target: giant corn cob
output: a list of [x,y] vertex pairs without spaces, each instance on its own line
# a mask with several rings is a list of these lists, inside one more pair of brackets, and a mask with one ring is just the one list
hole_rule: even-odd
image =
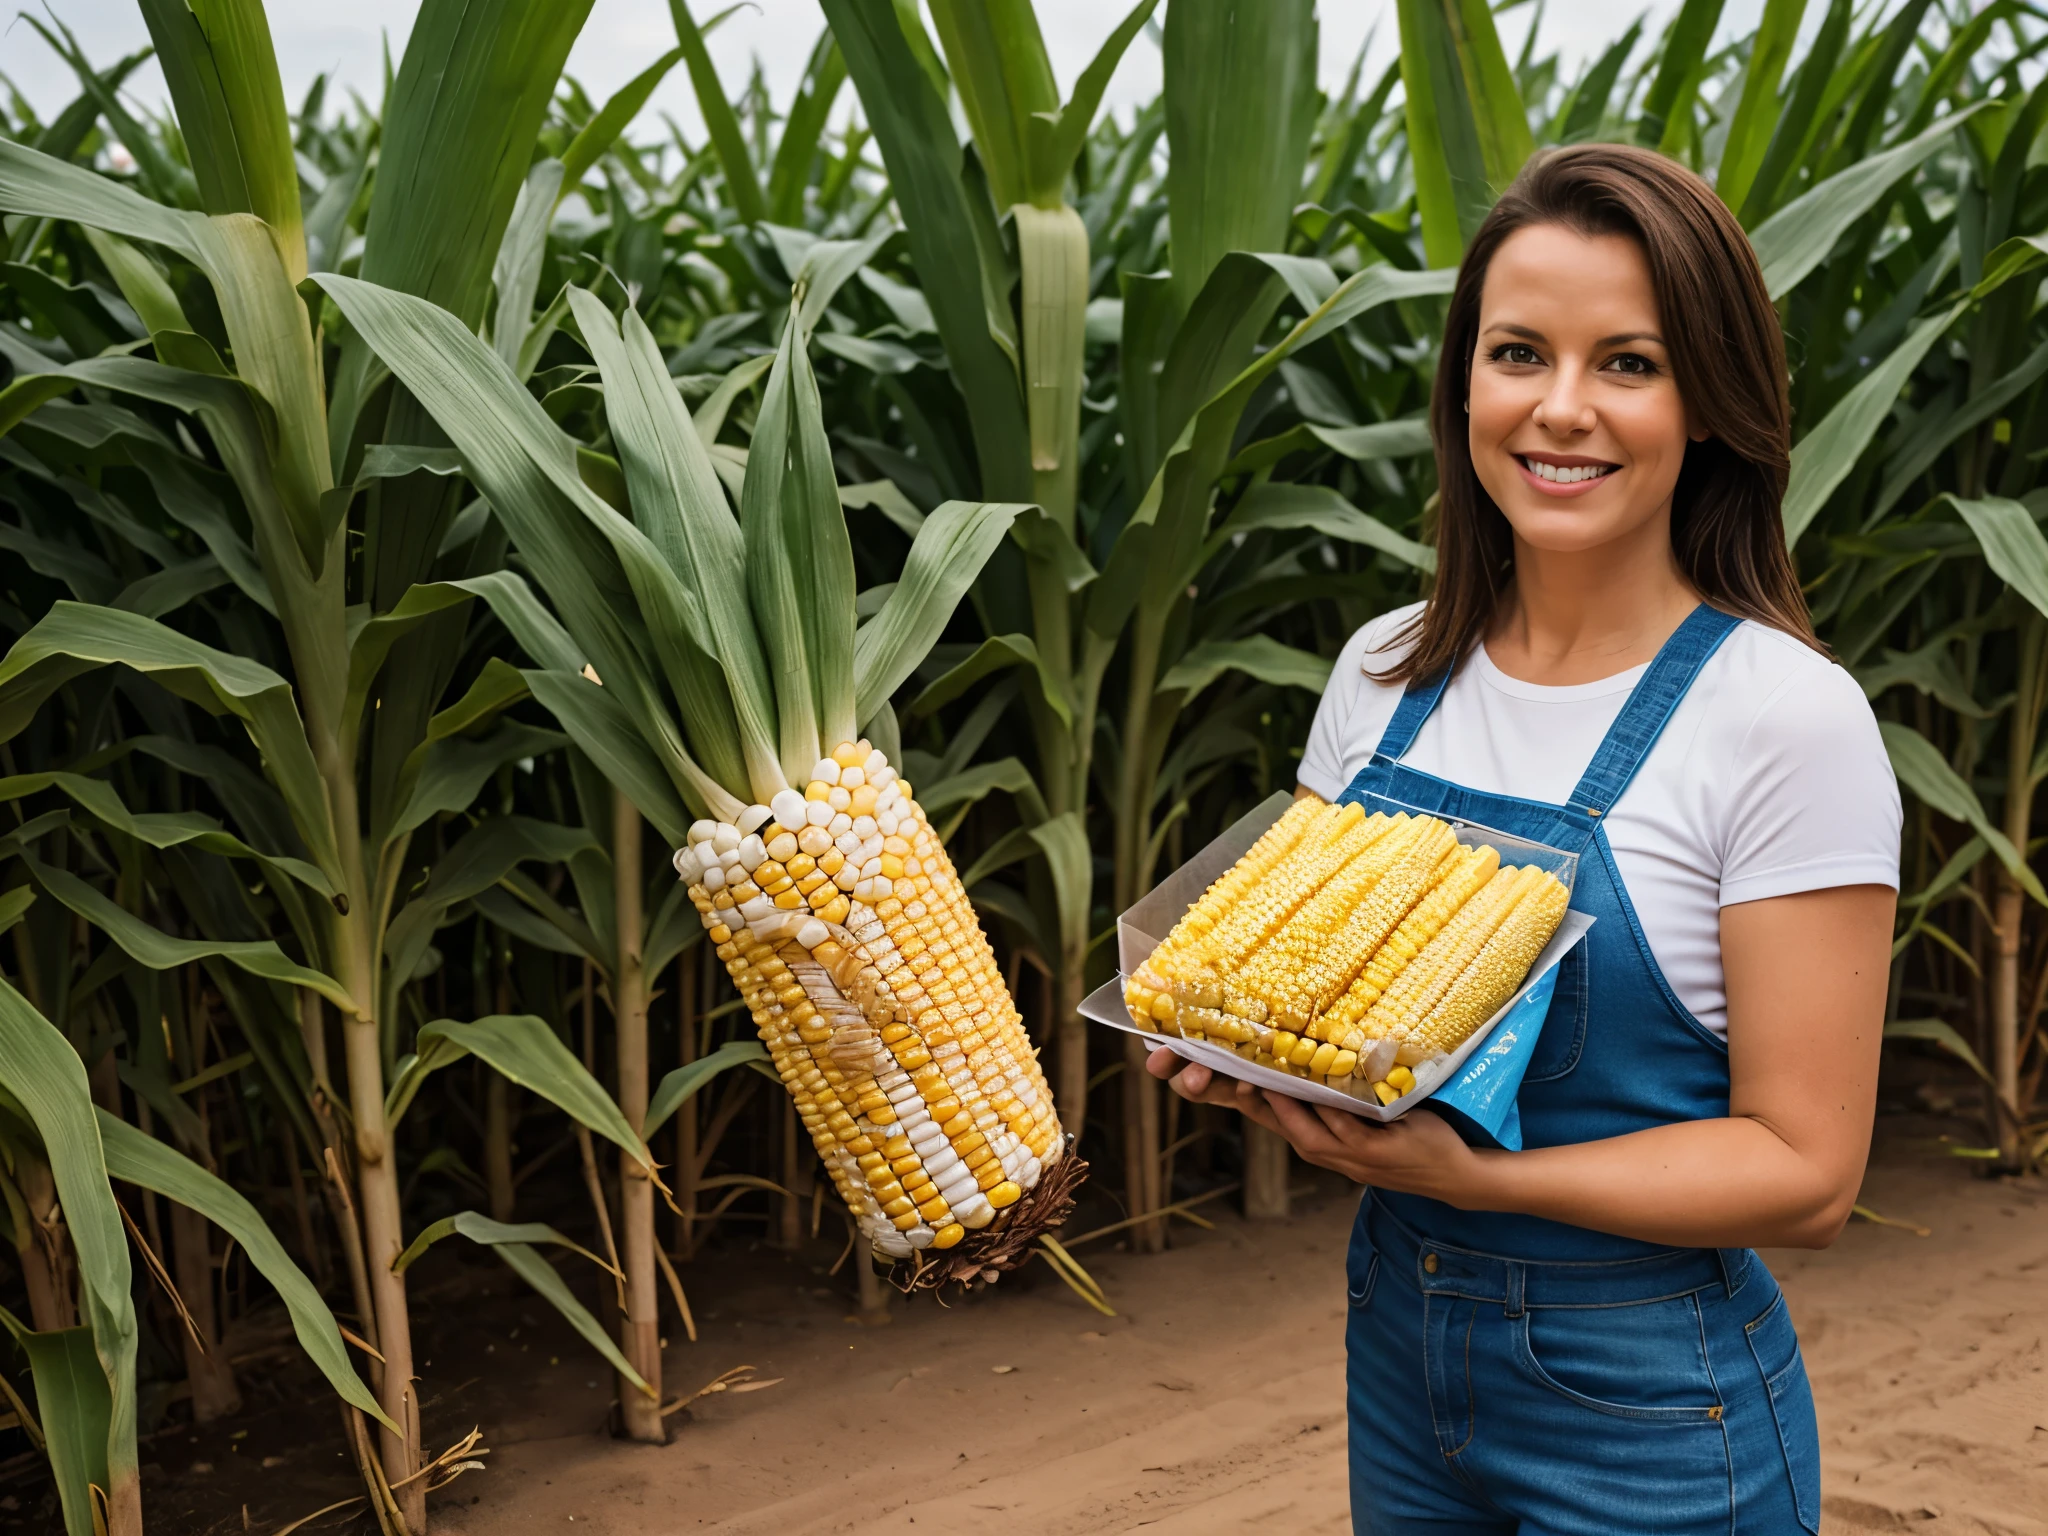
[[675,861],[719,955],[732,975],[838,1191],[878,1252],[905,1258],[920,1249],[949,1250],[1014,1208],[1064,1150],[1045,1079],[949,859],[910,792],[881,753],[864,741],[843,744],[816,765],[804,791],[786,790],[732,822],[698,821]]
[[1203,896],[1126,984],[1126,1004],[1140,1026],[1218,1040],[1258,1063],[1388,1103],[1437,1079],[1445,1060],[1513,995],[1561,921],[1569,895],[1554,876],[1538,867],[1503,868],[1495,848],[1460,848],[1449,825],[1431,816],[1386,815],[1298,800]]

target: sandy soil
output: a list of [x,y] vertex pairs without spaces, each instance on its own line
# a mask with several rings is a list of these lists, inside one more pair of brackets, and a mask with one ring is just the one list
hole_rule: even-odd
[[[887,1327],[860,1325],[825,1241],[803,1256],[737,1252],[687,1272],[704,1305],[699,1344],[670,1340],[668,1388],[685,1391],[745,1363],[776,1386],[701,1400],[667,1447],[628,1446],[605,1437],[611,1383],[540,1302],[508,1291],[501,1271],[447,1261],[422,1289],[427,1376],[429,1437],[440,1443],[481,1424],[493,1469],[464,1478],[436,1498],[435,1531],[474,1536],[583,1531],[610,1536],[713,1530],[751,1536],[973,1529],[1034,1533],[1347,1532],[1342,1394],[1342,1251],[1354,1198],[1340,1180],[1306,1181],[1291,1221],[1248,1227],[1216,1202],[1214,1231],[1177,1227],[1175,1250],[1149,1259],[1111,1251],[1112,1238],[1081,1250],[1119,1315],[1099,1317],[1039,1264],[952,1308],[898,1301]],[[1819,1403],[1824,1452],[1826,1536],[1895,1531],[2048,1535],[2048,1183],[1987,1180],[1895,1121],[1872,1164],[1863,1203],[1932,1235],[1858,1221],[1825,1253],[1772,1253],[1803,1337]],[[184,1536],[277,1528],[353,1491],[321,1392],[281,1362],[271,1408],[205,1432],[162,1434],[145,1450],[152,1530]],[[309,1529],[326,1534],[350,1528],[339,1516]],[[473,1379],[444,1384],[449,1360]]]
[[[1342,1249],[1351,1200],[1333,1180],[1280,1226],[1252,1228],[1226,1215],[1161,1258],[1092,1252],[1088,1261],[1120,1313],[1101,1319],[1056,1283],[953,1308],[902,1306],[890,1327],[867,1331],[787,1285],[755,1294],[741,1315],[715,1319],[701,1345],[669,1355],[681,1378],[751,1362],[783,1383],[754,1395],[708,1399],[670,1447],[648,1451],[599,1442],[552,1411],[499,1424],[497,1471],[475,1480],[478,1503],[451,1510],[445,1530],[514,1536],[575,1526],[608,1536],[708,1528],[739,1533],[898,1533],[913,1524],[1044,1533],[1347,1530],[1341,1373]],[[2048,1193],[2034,1183],[1986,1182],[1925,1146],[1889,1145],[1872,1170],[1863,1199],[1872,1210],[1933,1229],[1930,1237],[1859,1221],[1826,1253],[1773,1253],[1808,1350],[1823,1427],[1828,1535],[1883,1531],[2048,1533]]]

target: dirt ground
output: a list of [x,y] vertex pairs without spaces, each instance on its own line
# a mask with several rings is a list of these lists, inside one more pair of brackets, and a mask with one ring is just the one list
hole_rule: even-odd
[[[611,1382],[545,1306],[481,1264],[420,1265],[426,1421],[437,1445],[480,1425],[489,1464],[435,1497],[435,1531],[467,1536],[570,1532],[630,1536],[698,1530],[765,1536],[975,1529],[1063,1536],[1067,1533],[1345,1532],[1342,1252],[1354,1198],[1343,1183],[1303,1173],[1292,1220],[1250,1227],[1215,1201],[1213,1231],[1177,1226],[1173,1252],[1147,1259],[1112,1250],[1113,1237],[1080,1250],[1119,1315],[1100,1317],[1039,1264],[952,1308],[897,1300],[887,1326],[861,1326],[827,1240],[802,1256],[738,1251],[685,1272],[701,1299],[699,1343],[670,1339],[667,1387],[685,1392],[743,1364],[774,1386],[701,1399],[666,1448],[626,1445],[605,1437]],[[1931,1234],[1857,1220],[1830,1251],[1768,1254],[1791,1299],[1817,1393],[1824,1450],[1826,1536],[1896,1531],[2048,1536],[2048,1182],[1982,1180],[1919,1123],[1889,1123],[1862,1194],[1866,1207]],[[355,1491],[316,1386],[282,1352],[271,1376],[245,1366],[252,1410],[196,1436],[181,1427],[151,1439],[144,1454],[152,1530],[187,1536],[269,1531]],[[305,1528],[322,1536],[354,1529],[341,1513]],[[451,1382],[438,1353],[472,1378]]]

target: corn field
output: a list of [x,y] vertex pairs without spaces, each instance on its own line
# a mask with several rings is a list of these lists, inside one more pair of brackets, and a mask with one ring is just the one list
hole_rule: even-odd
[[[1285,1206],[1284,1148],[1182,1108],[1075,1009],[1114,969],[1114,917],[1251,804],[1285,787],[1337,648],[1365,620],[1428,590],[1434,471],[1424,414],[1454,265],[1494,194],[1538,147],[1600,138],[1652,145],[1705,173],[1752,233],[1790,345],[1796,441],[1785,525],[1822,637],[1873,700],[1910,809],[1886,1035],[1981,1079],[1979,1160],[2015,1172],[2048,1157],[2048,915],[2031,826],[2048,759],[2048,310],[2048,29],[2027,5],[1766,0],[1757,31],[1726,38],[1719,0],[1692,0],[1567,70],[1537,16],[1511,58],[1486,0],[1394,0],[1399,60],[1321,90],[1315,0],[1138,0],[1063,97],[1030,0],[830,0],[796,95],[717,73],[704,37],[722,19],[670,0],[676,47],[601,103],[562,72],[591,0],[424,0],[375,106],[325,79],[288,104],[261,0],[140,0],[170,100],[140,101],[128,84],[147,54],[107,60],[54,15],[22,17],[76,73],[76,99],[47,121],[10,90],[0,129],[0,1183],[11,1246],[0,1260],[0,1472],[70,1536],[145,1530],[138,1437],[235,1412],[242,1393],[221,1342],[233,1308],[274,1307],[338,1398],[366,1529],[419,1536],[466,1446],[420,1402],[459,1362],[416,1359],[406,1271],[446,1238],[482,1245],[561,1314],[617,1378],[617,1433],[660,1442],[681,1397],[657,1335],[694,1330],[692,1260],[721,1245],[845,1231],[862,1306],[889,1294],[792,1108],[668,856],[750,783],[802,785],[837,723],[894,764],[957,865],[1075,1147],[1095,1169],[1083,1208],[1142,1253],[1167,1245],[1175,1200],[1239,1177],[1254,1214]],[[1131,49],[1159,51],[1164,91],[1132,111],[1101,109],[1112,74]],[[641,110],[672,71],[695,90],[701,140]],[[755,529],[784,528],[794,584],[764,596]],[[1097,1303],[1089,1276],[1055,1239],[1030,1254]]]

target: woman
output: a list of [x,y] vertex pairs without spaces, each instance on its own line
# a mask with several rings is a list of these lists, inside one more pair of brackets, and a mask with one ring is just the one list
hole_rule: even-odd
[[1301,793],[1382,796],[1582,852],[1572,905],[1595,921],[1565,965],[1518,1102],[1526,1151],[1476,1150],[1428,1111],[1387,1126],[1250,1090],[1160,1050],[1149,1065],[1186,1098],[1233,1106],[1287,1138],[1303,1157],[1367,1185],[1350,1246],[1348,1354],[1352,1511],[1360,1533],[1818,1532],[1819,1456],[1811,1393],[1779,1288],[1751,1246],[1826,1246],[1848,1219],[1868,1150],[1897,881],[1901,806],[1880,738],[1859,687],[1820,650],[1781,533],[1789,434],[1783,341],[1751,246],[1711,189],[1677,164],[1637,148],[1584,145],[1533,159],[1475,235],[1452,300],[1431,413],[1441,478],[1438,578],[1430,602],[1366,625],[1338,659],[1300,768]]

